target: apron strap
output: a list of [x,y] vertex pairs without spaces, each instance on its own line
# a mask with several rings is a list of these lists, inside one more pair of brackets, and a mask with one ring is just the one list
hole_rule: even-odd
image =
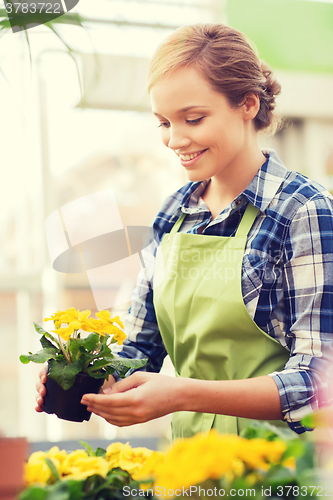
[[169,234],[171,235],[177,233],[181,226],[186,216],[186,213],[183,212],[180,216],[171,230]]
[[[248,233],[259,211],[259,209],[255,207],[249,202],[242,218],[240,222],[235,236],[239,236],[242,237],[247,236]],[[171,235],[178,232],[187,214],[183,212],[178,219],[171,230],[169,234]]]
[[249,231],[252,226],[255,219],[259,211],[259,209],[257,208],[249,202],[247,206],[243,216],[240,222],[235,236],[238,237],[244,237],[248,235]]

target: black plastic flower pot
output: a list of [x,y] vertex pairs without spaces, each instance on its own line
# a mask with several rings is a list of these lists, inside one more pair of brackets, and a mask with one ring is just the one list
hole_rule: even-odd
[[96,379],[91,377],[85,373],[79,373],[76,377],[75,381],[72,387],[65,391],[56,381],[49,377],[48,377],[45,385],[46,391],[42,408],[45,413],[52,414],[56,414],[58,418],[70,421],[81,422],[90,419],[92,413],[87,410],[87,406],[81,404],[81,399],[84,394],[91,393],[99,393],[101,387],[106,379]]

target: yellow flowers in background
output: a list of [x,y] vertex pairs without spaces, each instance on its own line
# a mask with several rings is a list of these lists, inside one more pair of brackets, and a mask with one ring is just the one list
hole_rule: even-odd
[[[260,478],[273,465],[280,464],[283,455],[287,449],[287,444],[282,441],[270,441],[261,438],[251,439],[246,439],[237,435],[227,434],[222,435],[213,429],[207,434],[199,434],[185,440],[176,441],[163,458],[156,461],[156,456],[149,457],[144,466],[133,476],[138,481],[146,480],[153,476],[154,480],[154,487],[160,486],[171,491],[200,484],[209,479],[216,480],[224,476],[231,483],[234,479],[245,475],[249,485],[253,482],[253,470],[258,473],[256,478]],[[281,464],[295,470],[295,460],[290,458]]]
[[82,442],[86,449],[68,453],[55,447],[46,453],[36,452],[32,454],[26,466],[25,475],[27,489],[20,495],[20,500],[34,500],[41,498],[45,500],[94,500],[99,497],[105,500],[117,500],[126,497],[133,499],[141,496],[152,499],[159,498],[171,498],[187,496],[192,491],[192,500],[199,498],[193,492],[197,492],[199,487],[210,492],[222,490],[227,497],[233,491],[245,491],[251,487],[251,497],[259,500],[263,499],[264,492],[279,493],[278,498],[285,498],[281,493],[281,484],[287,485],[295,491],[307,491],[306,481],[311,477],[311,484],[316,484],[311,475],[313,468],[313,450],[294,435],[281,437],[280,431],[266,426],[251,430],[252,438],[217,433],[214,429],[207,434],[198,434],[191,438],[176,441],[166,452],[155,451],[142,447],[133,448],[127,443],[116,442],[109,445],[105,451],[99,448],[94,452],[88,444]]
[[52,447],[49,451],[45,452],[40,451],[32,453],[25,467],[25,481],[27,485],[37,483],[45,485],[55,481],[55,477],[47,463],[47,459],[51,460],[57,472],[60,481],[72,479],[80,481],[94,475],[98,475],[105,478],[109,472],[113,469],[119,468],[131,474],[137,473],[145,464],[147,460],[155,455],[164,457],[163,453],[154,451],[143,447],[133,448],[127,443],[114,442],[109,446],[102,456],[90,456],[87,451],[82,449],[67,453],[65,450],[61,450],[56,446]]

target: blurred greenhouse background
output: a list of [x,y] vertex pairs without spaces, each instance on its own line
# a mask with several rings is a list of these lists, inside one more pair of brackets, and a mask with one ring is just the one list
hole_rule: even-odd
[[[176,157],[162,145],[145,90],[145,78],[148,61],[158,44],[178,26],[200,22],[220,22],[229,24],[245,32],[256,45],[260,56],[272,66],[282,85],[282,94],[278,99],[278,112],[286,118],[284,128],[273,138],[261,136],[261,146],[275,148],[288,168],[302,172],[333,191],[333,1],[279,0],[106,0],[81,0],[73,10],[85,18],[84,28],[67,25],[58,26],[61,35],[76,53],[77,67],[60,39],[43,25],[29,30],[32,63],[24,32],[13,34],[10,30],[0,37],[1,140],[0,281],[0,396],[0,432],[7,436],[27,436],[30,442],[87,439],[131,439],[135,437],[168,439],[169,417],[129,428],[118,429],[93,416],[88,423],[77,424],[59,420],[55,417],[35,412],[35,381],[40,368],[36,365],[22,366],[18,359],[20,354],[39,349],[38,336],[31,325],[57,310],[72,307],[97,311],[87,274],[59,273],[52,268],[45,237],[45,221],[49,215],[71,201],[112,188],[124,226],[146,226],[151,223],[165,197],[187,181]],[[123,293],[124,283],[116,275],[109,287],[115,295]],[[129,304],[125,304],[111,311],[123,317]],[[126,281],[126,289],[133,289],[136,276]],[[172,368],[167,360],[163,371],[172,375]],[[84,86],[81,93],[79,79]]]

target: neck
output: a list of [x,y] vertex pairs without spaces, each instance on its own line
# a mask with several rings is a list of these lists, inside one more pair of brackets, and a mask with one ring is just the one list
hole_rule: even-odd
[[240,154],[229,168],[219,176],[213,176],[203,195],[204,201],[212,213],[213,217],[215,217],[236,198],[239,194],[243,192],[265,161],[266,159],[256,142],[252,142],[251,147],[241,152]]

